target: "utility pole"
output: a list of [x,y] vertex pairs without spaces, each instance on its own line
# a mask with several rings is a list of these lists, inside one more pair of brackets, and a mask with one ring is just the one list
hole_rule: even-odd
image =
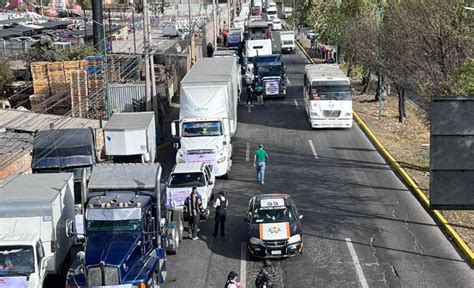
[[232,0],[227,0],[227,4],[228,16],[227,14],[228,18],[227,16],[228,20],[227,27],[227,31],[230,31],[231,14],[231,8],[230,1]]
[[[381,0],[377,0],[377,6],[380,18],[380,22],[379,43],[379,60],[383,62],[383,31],[384,13],[384,9],[383,4]],[[384,80],[383,75],[381,71],[379,71],[377,75],[378,75],[377,82],[377,86],[376,97],[378,101],[379,118],[380,117],[382,117],[383,111],[382,103],[384,95],[382,89],[383,91]]]
[[188,14],[189,20],[190,38],[190,51],[191,65],[193,65],[195,60],[194,45],[194,34],[193,30],[194,26],[192,23],[191,6],[191,0],[188,0]]
[[214,45],[214,49],[217,50],[217,32],[218,34],[217,27],[217,17],[216,8],[217,10],[216,0],[213,0],[213,25],[214,39],[213,43]]
[[149,111],[151,110],[152,98],[150,70],[150,64],[149,57],[150,59],[149,48],[149,32],[148,32],[150,28],[147,21],[149,12],[149,8],[147,0],[143,0],[143,38],[144,42],[143,46],[144,50],[145,72],[145,83],[146,105],[146,110]]

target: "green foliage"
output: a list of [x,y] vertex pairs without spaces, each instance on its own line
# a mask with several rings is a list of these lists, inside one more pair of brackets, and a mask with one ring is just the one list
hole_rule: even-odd
[[81,6],[83,10],[91,10],[92,8],[92,0],[76,0],[76,3],[80,6]]
[[474,58],[470,58],[465,65],[460,68],[452,79],[451,82],[452,91],[450,91],[453,96],[460,96],[458,95],[467,96],[474,96]]
[[56,50],[55,53],[55,60],[58,61],[64,61],[81,60],[85,58],[87,56],[101,54],[98,51],[91,46],[86,44],[82,45],[78,45],[72,46],[72,48],[71,49],[61,50]]
[[5,59],[0,59],[0,97],[3,97],[5,94],[5,86],[9,84],[15,80],[14,74],[13,73],[10,67],[9,62]]

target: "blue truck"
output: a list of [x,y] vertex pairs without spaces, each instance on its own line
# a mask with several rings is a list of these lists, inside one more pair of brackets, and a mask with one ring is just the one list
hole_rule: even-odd
[[254,80],[255,84],[263,88],[263,97],[265,98],[280,97],[284,98],[286,96],[287,90],[286,67],[283,61],[283,57],[279,54],[271,54],[273,55],[258,56],[253,58]]
[[85,249],[77,254],[77,259],[69,270],[67,277],[66,287],[158,287],[164,283],[166,275],[166,251],[173,241],[179,241],[176,222],[168,222],[162,196],[164,186],[160,181],[162,170],[159,163],[149,163],[147,164],[107,164],[94,166],[87,188],[82,190],[85,210],[84,216],[85,230]]

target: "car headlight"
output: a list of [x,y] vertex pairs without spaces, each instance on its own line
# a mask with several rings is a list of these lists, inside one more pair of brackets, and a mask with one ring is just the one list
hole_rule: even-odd
[[220,163],[226,160],[227,157],[225,156],[220,157],[217,161],[217,163]]
[[296,243],[301,242],[301,236],[300,234],[296,234],[292,236],[291,236],[288,241],[288,244],[292,244]]
[[177,157],[177,163],[185,163],[185,161],[182,157],[182,155],[178,156],[180,157]]
[[255,237],[251,237],[249,240],[250,244],[255,245],[262,245],[263,243],[261,239]]
[[353,115],[352,114],[351,112],[348,112],[344,114],[344,115],[349,117]]
[[316,112],[312,112],[310,113],[311,117],[319,117],[319,114]]

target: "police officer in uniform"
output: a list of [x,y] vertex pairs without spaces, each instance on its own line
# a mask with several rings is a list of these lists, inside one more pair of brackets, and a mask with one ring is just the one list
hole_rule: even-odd
[[228,201],[226,198],[226,193],[222,191],[220,191],[213,205],[216,210],[215,213],[215,224],[213,236],[217,236],[217,235],[219,228],[219,224],[220,226],[221,232],[221,236],[225,237],[225,228],[226,214],[226,210],[228,205]]

